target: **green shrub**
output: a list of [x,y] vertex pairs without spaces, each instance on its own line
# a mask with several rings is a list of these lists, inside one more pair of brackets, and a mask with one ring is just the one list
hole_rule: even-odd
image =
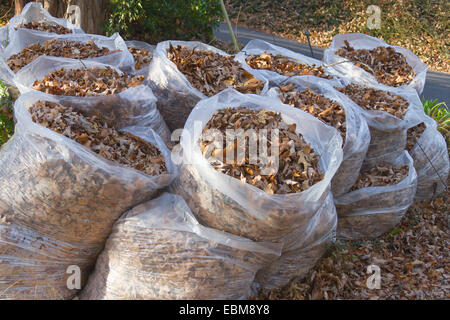
[[213,38],[213,28],[219,24],[221,15],[220,1],[214,0],[166,0],[162,1],[144,0],[110,0],[110,13],[105,27],[106,33],[110,35],[115,32],[119,32],[125,39],[135,39],[144,40],[148,42],[155,43],[165,40],[186,40],[199,39],[207,41]]
[[12,116],[12,100],[9,95],[7,88],[0,81],[0,147],[9,140],[12,135],[14,131],[14,122]]

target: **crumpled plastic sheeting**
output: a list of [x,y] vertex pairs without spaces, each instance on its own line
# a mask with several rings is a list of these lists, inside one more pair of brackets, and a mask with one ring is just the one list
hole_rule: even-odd
[[169,193],[165,193],[160,197],[137,207],[127,213],[116,223],[103,251],[98,259],[96,267],[79,298],[88,300],[133,299],[207,299],[245,299],[251,295],[253,281],[257,271],[280,254],[281,247],[270,243],[259,243],[200,225],[182,198]]
[[375,238],[394,229],[410,206],[413,204],[417,186],[417,174],[413,164],[413,160],[406,150],[403,155],[396,160],[392,164],[398,167],[405,164],[409,166],[408,176],[397,184],[385,186],[369,187],[356,190],[338,197],[334,200],[338,214],[338,221],[337,238],[347,240],[354,240],[364,238]]

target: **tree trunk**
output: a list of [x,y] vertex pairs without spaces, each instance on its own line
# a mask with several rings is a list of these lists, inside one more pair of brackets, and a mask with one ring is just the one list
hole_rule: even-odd
[[[87,33],[100,34],[104,33],[103,29],[106,17],[108,4],[108,0],[39,0],[43,5],[44,8],[54,17],[69,19],[70,22],[80,27]],[[15,0],[16,6],[16,14],[21,12],[22,8],[27,3],[32,1],[28,0]]]
[[14,1],[15,7],[15,15],[19,15],[22,11],[24,7],[27,3],[34,1],[32,0],[16,0]]

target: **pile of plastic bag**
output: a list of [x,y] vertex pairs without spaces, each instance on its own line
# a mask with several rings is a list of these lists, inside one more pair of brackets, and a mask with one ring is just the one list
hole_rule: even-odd
[[[257,241],[269,241],[283,244],[283,254],[275,263],[267,267],[258,278],[259,286],[264,289],[268,289],[285,285],[295,276],[301,276],[303,271],[312,267],[324,251],[327,243],[333,241],[336,222],[336,215],[331,194],[331,181],[342,160],[342,140],[337,131],[304,112],[282,104],[278,100],[254,95],[243,95],[229,88],[218,95],[202,101],[195,107],[186,123],[181,140],[180,156],[176,162],[180,163],[180,175],[170,187],[173,192],[182,196],[198,220],[204,225]],[[225,108],[236,108],[240,106],[248,107],[255,110],[268,110],[281,113],[289,122],[297,125],[297,129],[320,156],[320,166],[325,175],[323,179],[304,192],[284,195],[272,195],[215,170],[202,155],[197,142],[202,130],[215,111]]]
[[[68,275],[65,271],[72,265],[78,266],[82,272],[84,283],[87,272],[93,264],[111,230],[113,224],[123,212],[139,204],[156,196],[158,191],[170,184],[176,172],[171,162],[170,152],[157,134],[150,130],[144,134],[134,131],[132,127],[122,128],[140,138],[156,145],[164,157],[168,169],[167,173],[159,176],[150,176],[107,160],[87,149],[80,144],[58,133],[44,127],[32,121],[28,108],[38,101],[60,102],[54,97],[40,93],[29,93],[21,96],[15,103],[14,110],[17,122],[15,134],[0,151],[0,261],[0,291],[3,297],[9,299],[53,299],[70,298],[77,292],[69,290],[66,283]],[[82,109],[83,114],[95,115],[97,111],[94,107]]]
[[[37,3],[31,3],[0,32],[0,78],[18,98],[14,105],[15,135],[0,149],[0,299],[70,299],[77,295],[83,299],[245,299],[273,289],[280,289],[294,279],[305,277],[336,239],[356,239],[375,238],[394,229],[414,201],[436,197],[445,189],[449,168],[448,147],[434,120],[425,116],[419,96],[424,87],[427,67],[407,49],[391,46],[395,51],[404,55],[415,76],[407,85],[396,87],[380,84],[375,77],[335,52],[349,43],[355,50],[389,46],[384,41],[361,34],[337,35],[322,62],[260,40],[253,40],[235,57],[201,42],[164,41],[155,46],[139,41],[124,41],[118,34],[108,37],[87,34],[64,19],[54,18]],[[291,160],[303,165],[302,175],[320,175],[320,179],[297,192],[275,194],[251,184],[244,179],[219,172],[206,158],[200,143],[204,129],[218,110],[234,110],[240,107],[257,112],[279,114],[289,130],[289,143],[303,139],[300,145],[317,156],[312,174],[305,159]],[[30,107],[41,101],[56,103],[80,115],[103,119],[109,128],[124,132],[154,146],[165,161],[167,172],[154,175],[108,160],[81,143],[67,137],[63,131],[48,129],[31,118]],[[193,50],[205,50],[228,58],[228,63],[259,84],[256,94],[244,94],[230,88],[236,79],[228,79],[208,97],[195,87],[168,57],[168,49],[181,45]],[[36,84],[55,70],[112,69],[121,76],[136,77],[142,81],[119,92],[81,96],[52,95],[36,90]],[[9,58],[31,45],[53,39],[63,41],[92,42],[115,53],[83,60],[60,57],[40,56],[14,74],[6,62]],[[298,91],[308,89],[337,103],[345,112],[345,133],[340,124],[334,128],[309,113],[280,102],[279,90],[286,87]],[[409,108],[402,119],[384,111],[371,110],[354,102],[338,89],[353,83],[396,94],[406,100]],[[300,75],[252,68],[247,58],[254,56],[264,59],[265,54],[292,62]],[[402,179],[394,183],[374,186],[360,178],[370,170],[381,166],[402,168]],[[46,23],[68,29],[67,35],[17,27],[29,23]],[[81,271],[81,288],[68,286],[73,268]],[[179,144],[172,147],[171,131],[184,127]],[[294,174],[290,163],[279,169]],[[287,184],[299,183],[290,178],[282,182]],[[131,145],[126,157],[133,157]],[[258,116],[250,121],[266,121]]]

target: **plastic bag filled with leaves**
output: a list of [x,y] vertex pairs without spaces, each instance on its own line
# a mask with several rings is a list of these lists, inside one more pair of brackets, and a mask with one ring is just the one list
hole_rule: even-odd
[[414,161],[414,166],[417,172],[418,179],[416,196],[415,199],[419,201],[436,197],[445,190],[449,171],[449,157],[446,140],[437,129],[437,123],[431,118],[425,115],[422,123],[408,130],[407,149]]
[[415,90],[404,88],[393,88],[380,85],[362,85],[344,78],[341,85],[335,87],[341,94],[346,95],[351,103],[359,110],[366,120],[369,127],[371,139],[364,163],[362,168],[371,168],[379,162],[392,162],[402,155],[406,146],[407,132],[408,129],[417,125],[422,122],[422,118],[424,113],[422,103]]
[[0,79],[5,79],[8,83],[12,83],[16,72],[17,72],[40,56],[43,55],[75,59],[75,60],[92,61],[98,62],[114,66],[124,72],[130,73],[134,73],[134,60],[126,45],[124,40],[117,33],[110,37],[106,37],[98,35],[79,34],[57,35],[45,33],[33,33],[32,30],[24,29],[18,29],[8,46],[4,51],[0,63]]
[[394,229],[394,227],[398,224],[409,207],[413,204],[417,186],[417,174],[414,168],[413,161],[406,150],[396,161],[391,163],[381,162],[375,167],[367,171],[361,173],[356,185],[355,184],[350,192],[334,199],[338,216],[338,227],[337,234],[338,238],[348,240],[366,238],[375,238]]
[[[171,190],[184,198],[199,222],[207,226],[257,241],[268,241],[276,243],[283,243],[283,252],[300,251],[304,244],[315,243],[321,247],[327,244],[319,239],[331,240],[324,235],[333,233],[336,221],[335,210],[330,192],[331,181],[342,160],[342,140],[337,131],[308,114],[282,104],[276,99],[254,95],[244,95],[232,89],[228,89],[221,93],[198,103],[186,123],[176,161],[181,164],[180,176],[171,186]],[[259,151],[259,163],[263,167],[249,165],[239,166],[232,160],[221,165],[212,158],[203,155],[206,150],[208,154],[213,143],[203,149],[202,143],[207,141],[209,132],[218,132],[211,128],[202,133],[211,119],[223,114],[222,123],[230,123],[237,130],[235,138],[242,139],[248,134],[252,135],[252,125],[266,123],[277,132],[271,117],[281,117],[282,121],[278,124],[281,137],[277,148],[276,139],[270,141],[275,147],[271,152]],[[265,275],[265,279],[270,279],[272,283],[260,282],[260,287],[273,286],[280,287],[286,284],[292,277],[297,276],[301,265],[286,267],[283,262],[279,262],[279,267],[291,271],[285,273],[275,268]],[[258,139],[260,145],[268,138],[268,134]],[[211,153],[220,156],[222,146]],[[230,148],[239,152],[239,147],[233,147],[230,143]],[[234,136],[227,130],[227,139]],[[234,152],[230,151],[226,154],[233,157]],[[321,255],[312,255],[317,260]],[[239,112],[244,113],[240,119]],[[257,133],[262,135],[263,129]]]
[[339,72],[334,71],[333,67],[325,68],[323,63],[319,60],[300,54],[279,46],[277,46],[262,40],[256,39],[250,41],[236,56],[236,60],[240,62],[244,69],[258,78],[264,78],[268,80],[270,84],[277,85],[291,77],[296,76],[302,76],[311,75],[319,77],[323,79],[338,81]]
[[158,133],[166,143],[170,141],[170,133],[164,120],[158,110],[156,104],[156,98],[142,76],[131,77],[111,66],[96,62],[88,61],[84,62],[63,58],[41,56],[19,71],[15,76],[14,80],[21,93],[41,91],[56,96],[61,104],[82,110],[87,109],[98,112],[101,116],[106,117],[120,127],[131,126],[145,126],[152,129]]
[[7,26],[8,27],[9,39],[13,38],[16,31],[22,28],[29,29],[34,33],[38,34],[43,33],[49,33],[53,35],[58,34],[84,34],[84,31],[69,22],[63,18],[56,18],[50,15],[43,7],[41,3],[35,2],[31,2],[24,7],[21,14],[12,18],[9,22]]
[[0,151],[0,261],[0,299],[69,299],[78,291],[68,286],[68,282],[76,285],[76,280],[72,283],[66,271],[79,268],[81,277],[80,282],[84,283],[115,222],[121,214],[139,204],[154,198],[160,190],[169,185],[176,173],[176,169],[170,159],[170,152],[157,134],[151,130],[135,132],[132,127],[114,129],[114,122],[108,122],[90,109],[77,110],[60,106],[57,99],[42,93],[29,93],[21,96],[15,103],[14,110],[17,121],[15,134]]
[[415,89],[419,95],[421,94],[425,85],[426,75],[428,67],[415,55],[410,50],[397,46],[391,46],[382,40],[374,37],[359,33],[352,33],[348,34],[340,34],[333,37],[333,40],[329,48],[325,50],[323,60],[327,65],[333,64],[335,70],[341,73],[343,77],[348,77],[361,84],[371,85],[372,84],[382,84],[392,87],[409,87]]
[[95,300],[106,299],[118,299],[122,300],[139,299],[147,300],[156,299],[170,300],[191,299],[209,300],[216,299],[244,299],[249,297],[256,272],[265,265],[280,255],[280,247],[271,243],[259,243],[201,225],[197,220],[181,197],[169,193],[165,193],[158,198],[141,205],[124,214],[116,223],[103,251],[99,257],[94,271],[80,296],[81,299]]
[[130,53],[133,55],[135,64],[135,74],[138,75],[147,77],[149,72],[149,68],[151,63],[156,46],[147,43],[142,41],[130,40],[132,41],[126,41],[126,44]]
[[279,99],[284,103],[309,113],[313,115],[325,123],[337,129],[341,135],[343,142],[343,160],[332,181],[332,190],[334,197],[346,193],[356,181],[370,143],[370,134],[368,126],[364,117],[349,99],[341,96],[327,81],[322,81],[313,76],[303,76],[301,77],[293,77],[284,82],[281,88],[273,88],[269,90],[268,95]]
[[250,93],[257,94],[266,92],[268,88],[268,82],[264,79],[258,79],[243,69],[241,64],[228,54],[214,47],[199,42],[167,41],[158,44],[155,50],[149,73],[149,78],[154,92],[158,99],[158,108],[166,121],[170,130],[182,129],[191,111],[199,101],[216,94],[229,87],[233,88],[243,93]]

